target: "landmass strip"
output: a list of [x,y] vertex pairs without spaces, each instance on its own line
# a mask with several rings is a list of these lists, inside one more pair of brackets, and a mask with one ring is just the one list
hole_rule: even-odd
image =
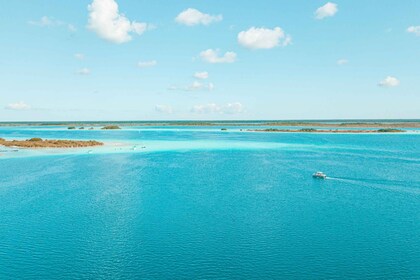
[[92,140],[85,141],[77,140],[44,140],[40,138],[33,138],[25,140],[6,140],[0,137],[0,145],[8,147],[36,148],[78,148],[85,147],[102,146],[104,143]]
[[295,129],[277,129],[270,128],[266,129],[255,129],[253,130],[249,129],[246,131],[261,132],[289,132],[300,133],[298,132],[305,133],[401,133],[406,131],[399,129],[388,129],[366,130],[349,130],[327,129],[315,129],[311,128]]

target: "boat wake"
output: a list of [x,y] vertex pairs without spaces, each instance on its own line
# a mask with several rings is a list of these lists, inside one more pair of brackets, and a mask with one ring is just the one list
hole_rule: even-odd
[[407,182],[395,180],[384,180],[360,178],[335,177],[329,177],[329,176],[325,179],[339,181],[353,185],[372,188],[377,189],[388,191],[413,194],[416,195],[420,195],[420,183],[416,184],[413,186],[407,186]]

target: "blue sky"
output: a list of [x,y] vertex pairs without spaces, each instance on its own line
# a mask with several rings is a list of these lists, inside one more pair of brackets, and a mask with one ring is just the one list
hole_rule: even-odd
[[420,1],[356,0],[326,1],[288,0],[236,1],[214,0],[191,1],[101,0],[71,1],[35,0],[31,1],[16,0],[3,3],[0,20],[1,43],[0,48],[0,121],[77,120],[150,120],[173,119],[318,119],[363,118],[420,118]]

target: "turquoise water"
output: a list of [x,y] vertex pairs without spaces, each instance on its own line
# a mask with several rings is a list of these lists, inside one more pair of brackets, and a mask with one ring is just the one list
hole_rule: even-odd
[[[420,279],[420,134],[309,134],[240,132],[238,128],[223,132],[215,128],[133,128],[116,131],[69,131],[60,127],[8,127],[0,129],[0,137],[13,139],[34,137],[71,139],[93,139],[106,141],[105,147],[91,149],[0,152],[0,279],[54,279],[58,278],[127,279],[215,278],[258,279],[264,278],[325,279],[339,278],[352,279]],[[328,180],[313,180],[311,174],[318,169],[328,174]]]

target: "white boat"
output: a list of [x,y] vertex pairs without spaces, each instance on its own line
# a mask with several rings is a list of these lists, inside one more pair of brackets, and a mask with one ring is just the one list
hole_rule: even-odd
[[322,172],[319,171],[315,173],[311,176],[314,178],[321,179],[326,179],[327,177],[327,175]]

